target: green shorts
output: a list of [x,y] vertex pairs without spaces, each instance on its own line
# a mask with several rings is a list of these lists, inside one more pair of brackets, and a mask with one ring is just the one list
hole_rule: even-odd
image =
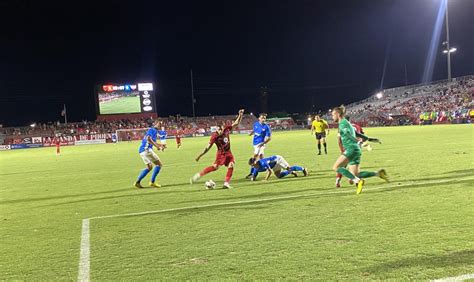
[[346,148],[343,154],[343,155],[349,159],[349,161],[348,165],[358,165],[360,164],[361,154],[361,150],[359,147],[356,147],[352,148]]

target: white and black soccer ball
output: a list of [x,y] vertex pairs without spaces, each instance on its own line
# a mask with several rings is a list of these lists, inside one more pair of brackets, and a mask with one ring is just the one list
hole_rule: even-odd
[[211,190],[215,188],[216,184],[213,180],[209,180],[205,182],[205,185],[206,189]]

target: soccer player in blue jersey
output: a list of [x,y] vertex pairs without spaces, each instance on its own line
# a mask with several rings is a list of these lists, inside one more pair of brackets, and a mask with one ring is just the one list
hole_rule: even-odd
[[[162,186],[156,183],[156,178],[160,171],[162,166],[162,162],[157,155],[153,150],[153,146],[159,149],[163,146],[156,143],[158,132],[157,128],[161,123],[157,122],[147,130],[139,148],[139,153],[146,166],[146,168],[141,171],[136,182],[134,183],[134,187],[139,188],[143,188],[140,182],[151,170],[152,172],[151,180],[149,184],[152,187],[159,188]],[[155,165],[154,169],[152,164]]]
[[166,145],[166,141],[167,133],[165,129],[165,127],[161,127],[161,130],[158,130],[158,136],[160,141],[161,147],[159,149],[163,151],[165,150],[167,146]]
[[[267,143],[271,141],[271,130],[268,124],[266,124],[266,114],[262,112],[259,116],[258,120],[254,123],[252,132],[248,135],[253,135],[253,144],[254,152],[253,159],[264,159],[264,150]],[[253,174],[253,169],[251,169],[250,174],[245,178],[251,178]]]
[[265,180],[268,180],[272,173],[273,172],[277,178],[282,178],[290,174],[297,176],[297,171],[301,171],[304,177],[308,175],[307,169],[300,166],[290,166],[286,160],[282,156],[278,155],[275,155],[270,157],[258,160],[254,158],[249,159],[249,165],[252,166],[252,174],[251,179],[253,182],[256,178],[259,172],[267,172]]

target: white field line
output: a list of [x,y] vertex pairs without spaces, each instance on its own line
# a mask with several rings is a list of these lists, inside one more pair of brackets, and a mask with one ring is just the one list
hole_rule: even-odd
[[454,277],[450,277],[433,280],[431,281],[434,282],[443,282],[460,281],[464,281],[470,279],[474,279],[474,273],[470,273],[472,274],[467,274]]
[[[309,197],[314,197],[320,195],[343,194],[353,194],[356,192],[352,189],[348,190],[339,190],[330,192],[314,193],[310,193],[298,195],[276,197],[243,201],[225,202],[204,205],[200,205],[177,208],[131,213],[100,216],[83,219],[82,226],[82,230],[79,266],[78,281],[90,281],[90,237],[89,224],[91,219],[102,219],[124,217],[146,215],[163,213],[177,211],[198,209],[203,208],[224,206],[251,203],[260,203],[278,200],[293,199]],[[383,185],[365,189],[364,191],[369,191],[392,188],[405,187],[413,185],[426,185],[453,182],[453,180],[437,180],[421,182],[414,182],[399,184]],[[459,182],[469,180],[474,180],[471,176],[470,178],[464,178],[456,179],[455,182]],[[462,281],[460,280],[451,280],[454,281]]]
[[89,227],[90,219],[83,219],[82,223],[82,227],[80,251],[80,255],[78,275],[78,281],[88,282],[90,279],[90,231]]
[[[166,209],[161,210],[147,211],[131,213],[119,214],[102,216],[92,217],[88,219],[100,219],[122,217],[136,216],[170,212],[177,211],[198,209],[203,208],[224,206],[233,205],[252,203],[267,202],[269,201],[280,200],[301,198],[310,197],[314,197],[320,195],[343,194],[355,194],[355,189],[347,189],[343,188],[335,191],[315,193],[311,193],[296,195],[276,197],[267,198],[251,200],[228,202],[224,202],[212,204],[200,205]],[[370,191],[384,189],[404,187],[415,185],[424,185],[445,183],[452,182],[457,182],[469,180],[474,180],[474,178],[471,177],[467,178],[461,178],[454,180],[450,179],[440,180],[436,180],[420,182],[415,182],[417,181],[407,183],[382,185],[364,189],[365,192]],[[363,196],[363,192],[360,196]]]

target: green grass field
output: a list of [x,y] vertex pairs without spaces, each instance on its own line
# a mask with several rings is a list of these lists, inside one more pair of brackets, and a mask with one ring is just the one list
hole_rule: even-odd
[[[382,139],[383,145],[375,144],[372,152],[363,152],[362,167],[368,169],[386,168],[392,182],[387,184],[376,178],[369,178],[361,196],[345,180],[343,188],[335,189],[331,167],[338,155],[336,132],[332,131],[328,139],[329,155],[315,156],[315,139],[308,131],[276,132],[265,153],[283,155],[290,163],[305,166],[310,170],[310,176],[277,180],[250,182],[243,177],[248,173],[247,160],[252,153],[251,138],[245,135],[232,135],[232,149],[237,161],[231,190],[205,190],[203,182],[192,186],[188,182],[189,177],[211,163],[214,158],[214,149],[198,163],[192,160],[207,144],[208,138],[183,139],[183,147],[178,151],[172,139],[168,143],[169,149],[159,154],[165,164],[158,178],[162,188],[132,189],[131,185],[144,165],[137,153],[139,142],[71,147],[64,147],[60,157],[55,155],[55,148],[32,149],[0,152],[0,244],[2,252],[0,259],[0,280],[76,280],[78,276],[83,219],[90,218],[90,280],[287,280],[383,280],[387,279],[426,280],[474,273],[474,128],[471,124],[417,127],[368,128],[365,133]],[[226,170],[222,168],[204,179],[213,179],[221,187]],[[154,213],[102,218],[95,217],[133,213],[145,211],[162,211]]]
[[141,112],[140,103],[140,97],[138,96],[133,96],[129,97],[122,97],[116,100],[110,102],[104,103],[100,103],[99,105],[100,109],[100,114],[109,114],[132,113],[137,113]]

